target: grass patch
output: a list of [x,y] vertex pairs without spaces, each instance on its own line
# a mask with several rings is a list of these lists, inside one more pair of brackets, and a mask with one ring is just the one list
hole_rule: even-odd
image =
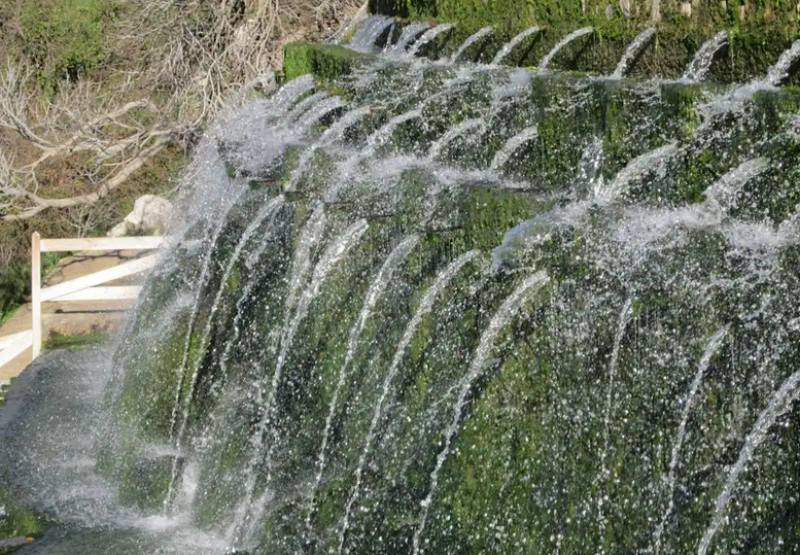
[[[31,276],[31,263],[29,262],[13,264],[4,271],[0,271],[0,325],[6,322],[16,311],[22,305],[30,298]],[[59,260],[71,253],[42,253],[42,272],[43,276],[57,266]]]
[[0,409],[5,403],[7,394],[16,378],[12,378],[4,380],[0,380]]

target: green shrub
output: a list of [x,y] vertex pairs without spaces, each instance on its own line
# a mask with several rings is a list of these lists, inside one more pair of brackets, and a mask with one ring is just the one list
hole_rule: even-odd
[[[0,325],[6,321],[20,305],[24,304],[30,298],[31,272],[31,266],[29,262],[11,265],[7,268],[0,270]],[[42,253],[42,270],[43,274],[55,266],[64,253]]]
[[73,81],[100,66],[106,58],[104,44],[104,26],[114,16],[116,8],[114,0],[29,0],[24,3],[20,16],[20,27],[24,36],[26,53],[36,66],[43,84],[49,87],[57,86],[60,81]]

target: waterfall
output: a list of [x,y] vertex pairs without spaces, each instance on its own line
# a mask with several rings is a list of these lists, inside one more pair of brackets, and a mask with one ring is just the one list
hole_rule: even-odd
[[794,372],[781,386],[777,392],[771,398],[768,405],[759,416],[753,428],[746,438],[740,452],[736,462],[730,470],[723,490],[717,498],[711,523],[703,536],[698,549],[698,555],[706,555],[714,537],[725,521],[725,512],[733,494],[739,478],[755,452],[767,437],[770,429],[775,423],[779,417],[791,410],[791,406],[800,396],[800,372]]
[[[173,408],[170,419],[169,432],[170,437],[174,439],[181,397],[181,389],[187,365],[189,361],[191,335],[194,329],[201,299],[201,292],[210,276],[210,272],[214,250],[222,232],[224,219],[227,212],[225,212],[222,218],[213,231],[213,235],[207,238],[210,242],[211,247],[207,249],[202,268],[200,280],[200,287],[196,296],[187,327],[182,359],[178,372]],[[273,117],[277,117],[288,112],[292,104],[301,96],[315,87],[313,80],[309,77],[295,80],[279,91],[271,100],[266,103],[267,110]],[[234,204],[230,203],[227,210],[231,210]]]
[[[204,351],[208,343],[215,316],[232,271],[239,261],[245,247],[256,232],[266,220],[273,218],[277,212],[283,205],[284,198],[279,196],[266,204],[263,208],[250,223],[242,235],[223,272],[222,277],[201,337],[200,350]],[[172,475],[166,499],[167,507],[171,499],[178,472],[178,453],[180,453],[195,389],[202,361],[198,359],[194,363],[188,391],[184,403],[183,413],[178,431],[174,441],[176,454],[173,458]],[[270,233],[273,226],[269,226]]]
[[529,290],[537,291],[546,286],[549,280],[545,274],[540,272],[526,278],[509,296],[503,303],[494,315],[488,326],[482,335],[469,369],[464,378],[459,385],[459,395],[453,407],[453,415],[452,420],[444,433],[443,447],[437,457],[436,464],[431,474],[427,496],[421,503],[421,514],[419,524],[413,536],[413,554],[418,555],[421,550],[421,539],[424,535],[429,509],[438,485],[439,472],[447,459],[452,441],[458,430],[467,401],[467,397],[475,382],[484,371],[498,334],[517,313]]
[[493,65],[500,65],[505,58],[510,54],[513,48],[529,36],[539,33],[540,29],[538,26],[534,26],[518,34],[505,44],[501,48],[495,56],[491,63]]
[[[257,461],[263,457],[266,461],[266,467],[269,473],[272,444],[268,442],[266,456],[262,452],[269,430],[274,418],[273,409],[284,366],[299,327],[306,316],[312,302],[319,294],[323,284],[331,271],[357,243],[368,228],[368,224],[363,220],[359,220],[348,228],[325,252],[316,267],[310,283],[299,299],[289,326],[283,330],[279,352],[266,400],[262,404],[262,417],[254,435],[254,444],[251,460],[247,467],[245,496],[237,515],[234,531],[236,535],[232,540],[237,543],[247,542],[252,530],[242,530],[247,512],[254,509],[258,515],[263,509],[263,502],[258,503],[254,508],[252,498],[256,484]],[[250,521],[258,520],[250,516]],[[267,479],[267,488],[269,488],[269,479]]]
[[493,26],[488,26],[482,28],[466,39],[464,42],[449,59],[449,63],[455,63],[471,45],[483,38],[492,34],[493,30]]
[[[754,81],[737,88],[684,80],[632,80],[420,59],[426,40],[447,29],[399,20],[396,34],[387,18],[372,18],[345,32],[372,53],[362,57],[333,46],[287,45],[287,76],[308,66],[326,76],[296,78],[278,91],[238,90],[201,140],[174,202],[171,232],[122,332],[108,345],[46,351],[12,385],[0,413],[0,543],[9,523],[32,522],[31,507],[52,521],[26,549],[44,553],[330,553],[607,553],[629,550],[782,553],[800,542],[793,516],[800,513],[794,465],[800,448],[793,433],[800,378],[793,373],[799,338],[797,177],[799,172],[798,92]],[[699,51],[686,73],[699,80],[725,41],[717,35]],[[487,26],[460,45],[454,60],[470,58],[492,31]],[[328,56],[357,60],[346,75],[336,76]],[[388,36],[405,35],[383,55],[373,51]],[[556,55],[565,60],[587,45],[574,43]],[[783,55],[784,75],[795,64]],[[533,35],[513,47],[518,54]]]
[[682,79],[695,82],[703,81],[711,66],[717,53],[728,44],[728,33],[725,31],[720,31],[704,43],[693,58],[683,74]]
[[653,548],[654,555],[658,555],[661,547],[661,540],[665,526],[674,509],[674,500],[678,466],[680,462],[680,456],[686,432],[690,411],[692,410],[693,402],[706,371],[710,364],[712,358],[717,352],[728,335],[728,327],[726,326],[717,331],[708,342],[701,357],[697,371],[691,384],[687,398],[682,401],[683,408],[680,422],[672,450],[668,470],[667,484],[668,492],[667,496],[668,505],[654,533]]
[[[174,439],[182,392],[182,385],[189,361],[192,334],[200,308],[200,303],[202,299],[202,291],[206,286],[211,275],[211,266],[213,262],[213,252],[220,238],[224,222],[224,216],[213,231],[202,267],[199,286],[188,322],[182,357],[178,372],[173,405],[170,419],[169,432],[170,439]],[[168,507],[168,500],[165,500],[165,511]],[[230,204],[228,211],[234,206]],[[223,215],[227,217],[227,212]]]
[[423,318],[432,311],[434,304],[439,296],[455,276],[464,266],[479,254],[475,251],[470,251],[459,257],[437,276],[433,284],[429,287],[421,301],[417,310],[405,330],[383,382],[380,397],[376,404],[368,433],[364,441],[364,446],[355,472],[356,480],[347,503],[340,535],[338,554],[342,554],[353,506],[359,496],[363,471],[372,449],[376,429],[381,418],[384,404],[388,396],[396,374],[417,329]]
[[548,71],[550,63],[559,52],[568,45],[579,38],[594,32],[594,29],[590,27],[585,27],[572,32],[569,34],[552,48],[541,60],[537,68],[537,72],[541,74]]
[[[605,493],[605,486],[610,476],[606,461],[608,453],[610,440],[610,425],[612,417],[613,401],[615,390],[615,380],[620,349],[625,332],[633,315],[633,306],[632,299],[627,299],[620,313],[618,325],[613,344],[608,373],[608,384],[606,392],[606,401],[603,413],[603,446],[600,456],[600,470],[597,506],[600,541],[603,542],[606,534],[606,520],[603,510],[603,504]],[[600,553],[605,552],[601,546]]]
[[345,359],[340,369],[337,383],[326,419],[323,437],[317,458],[315,479],[309,494],[309,507],[306,522],[306,532],[310,531],[312,510],[315,495],[319,487],[325,468],[327,448],[334,417],[338,406],[338,400],[350,365],[357,351],[360,337],[368,321],[372,316],[376,304],[385,291],[391,281],[395,270],[407,257],[420,240],[419,236],[412,235],[397,246],[389,255],[369,288],[357,320],[350,332]]
[[306,281],[307,275],[310,270],[312,261],[312,250],[319,244],[322,239],[326,224],[326,215],[323,203],[315,203],[311,213],[301,231],[299,235],[299,244],[296,250],[292,266],[289,291],[286,298],[284,314],[284,329],[288,326],[291,313],[297,302],[297,297]]
[[624,53],[612,75],[615,78],[622,78],[626,76],[635,62],[641,55],[646,47],[652,43],[656,35],[656,28],[648,28],[635,37]]
[[[233,336],[226,341],[224,349],[219,359],[220,372],[222,381],[226,379],[228,372],[227,363],[232,353],[232,351],[241,337],[241,328],[245,302],[249,302],[253,290],[257,284],[257,281],[248,281],[243,290],[240,297],[237,301],[235,309],[235,314],[232,327],[233,329]],[[319,237],[324,226],[320,225],[317,226],[311,225],[310,228],[315,228],[314,231],[305,236],[301,236],[298,252],[303,252],[307,257],[308,251],[307,247],[309,243],[315,243],[319,241]],[[262,241],[245,262],[247,266],[251,266],[263,255],[265,250],[271,244],[267,241]],[[317,223],[324,224],[324,218],[320,217]],[[295,267],[303,265],[301,263],[297,263]],[[316,234],[316,238],[308,236]],[[318,214],[322,215],[324,214],[321,210]]]

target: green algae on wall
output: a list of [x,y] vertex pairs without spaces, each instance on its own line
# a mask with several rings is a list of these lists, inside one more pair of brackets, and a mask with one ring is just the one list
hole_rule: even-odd
[[0,555],[13,552],[16,549],[4,550],[1,540],[5,539],[34,536],[38,535],[42,530],[42,524],[40,520],[34,513],[23,508],[13,501],[11,497],[0,487]]
[[[793,371],[790,355],[764,378],[755,361],[736,353],[767,339],[739,315],[743,308],[775,294],[785,318],[795,313],[790,294],[797,289],[797,249],[781,258],[776,269],[787,277],[743,291],[728,286],[746,270],[730,238],[714,229],[695,229],[681,242],[631,258],[611,233],[625,228],[628,209],[690,207],[716,179],[752,156],[793,157],[800,145],[789,124],[799,105],[796,91],[765,91],[730,116],[746,121],[703,152],[695,147],[714,126],[732,127],[724,118],[712,122],[700,111],[715,87],[584,79],[569,75],[536,76],[492,118],[477,144],[454,143],[439,151],[433,162],[484,169],[504,142],[535,122],[540,134],[512,156],[502,173],[520,180],[520,187],[500,187],[462,181],[438,183],[429,167],[403,166],[403,159],[427,156],[431,143],[459,122],[483,116],[479,108],[491,102],[498,71],[422,107],[423,116],[400,125],[369,162],[380,170],[396,163],[401,171],[371,174],[367,165],[336,201],[324,204],[324,237],[309,250],[309,271],[354,219],[366,218],[370,225],[356,248],[330,270],[298,326],[275,389],[276,418],[265,441],[251,433],[263,416],[257,404],[243,400],[252,383],[270,386],[286,324],[287,268],[316,197],[336,183],[342,152],[320,148],[287,205],[286,238],[272,254],[239,266],[224,280],[226,262],[267,189],[285,186],[300,154],[291,148],[265,188],[254,187],[230,215],[202,291],[196,332],[211,320],[211,341],[190,338],[190,367],[199,362],[201,380],[191,407],[189,430],[203,430],[210,442],[197,457],[204,476],[195,505],[201,527],[214,529],[242,501],[242,473],[249,470],[251,437],[270,453],[255,494],[274,484],[275,494],[263,529],[262,548],[275,553],[302,551],[306,539],[320,552],[334,549],[366,441],[371,441],[344,544],[350,554],[407,553],[442,445],[442,431],[452,421],[456,392],[490,319],[525,271],[545,271],[552,282],[497,333],[487,365],[475,380],[430,507],[425,553],[554,552],[557,537],[564,553],[643,551],[668,492],[662,491],[681,400],[709,337],[727,325],[740,344],[723,345],[712,358],[686,441],[694,456],[680,472],[689,495],[675,497],[681,517],[665,534],[672,548],[697,542],[725,476],[723,469],[777,382]],[[636,157],[674,142],[682,148],[667,176],[640,175],[614,207],[597,206],[520,249],[529,264],[510,263],[490,272],[491,251],[510,227],[590,195],[577,169],[594,145],[601,150],[593,177],[611,180]],[[764,484],[747,491],[747,506],[765,507],[757,527],[748,521],[727,533],[728,552],[753,542],[761,527],[775,529],[797,546],[798,535],[781,516],[797,514],[796,502],[769,492],[782,480],[795,485],[797,438],[781,431],[785,445],[768,445],[770,460],[755,462]],[[408,79],[389,66],[367,93],[345,79],[335,84],[351,103],[377,107],[346,139],[357,146],[393,116],[409,111],[410,96],[426,98],[442,91],[450,68],[430,68]],[[334,391],[368,285],[392,247],[413,232],[420,241],[396,272],[363,331],[334,408]],[[764,210],[781,222],[791,215],[800,193],[795,185],[798,164],[793,160],[748,185],[759,206],[741,206],[759,222]],[[473,248],[483,250],[444,287],[403,348],[397,346],[431,284],[452,260]],[[168,474],[135,458],[125,479],[145,485],[131,502],[145,506],[162,498]],[[373,440],[368,433],[381,392],[387,392]],[[310,491],[320,454],[328,457],[317,488]],[[320,449],[328,411],[333,414],[326,452]],[[180,340],[177,354],[165,347],[152,356],[169,358],[184,351]],[[222,291],[222,304],[212,316],[214,292]],[[324,123],[308,132],[320,136]],[[139,384],[125,383],[137,395]]]

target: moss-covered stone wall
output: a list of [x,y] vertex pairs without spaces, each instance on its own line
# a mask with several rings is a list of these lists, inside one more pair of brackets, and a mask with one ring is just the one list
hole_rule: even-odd
[[709,79],[724,82],[741,81],[762,75],[799,34],[800,20],[797,3],[783,0],[766,0],[734,2],[711,0],[684,2],[677,0],[492,0],[370,0],[371,12],[410,19],[455,23],[451,44],[456,45],[483,26],[492,25],[495,31],[483,48],[487,62],[502,44],[518,32],[535,25],[542,27],[543,32],[526,42],[507,62],[519,65],[535,65],[542,55],[569,32],[584,26],[592,26],[596,32],[555,63],[556,68],[606,73],[613,69],[630,41],[642,30],[655,25],[658,32],[654,45],[644,55],[635,74],[678,78],[702,43],[720,30],[728,31],[731,43],[715,64]]
[[347,48],[333,45],[297,42],[287,44],[284,49],[284,76],[287,81],[302,75],[311,73],[321,79],[333,79],[350,71],[358,61],[366,58],[365,56]]

